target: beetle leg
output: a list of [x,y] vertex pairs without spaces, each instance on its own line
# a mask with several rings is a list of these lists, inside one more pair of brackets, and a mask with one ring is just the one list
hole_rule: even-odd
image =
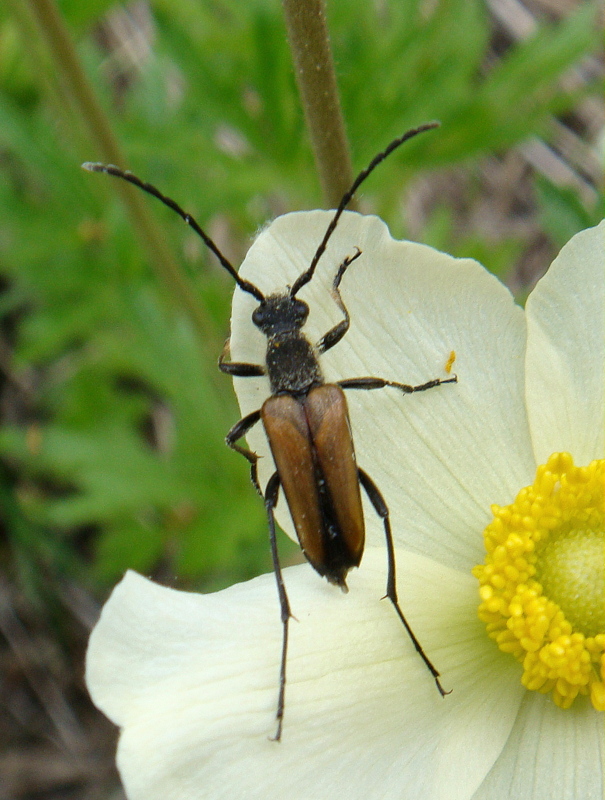
[[292,615],[280,565],[276,537],[274,511],[279,494],[280,480],[276,471],[267,484],[265,495],[265,506],[267,513],[270,536],[270,545],[279,598],[281,613],[281,618],[283,629],[278,701],[276,717],[277,721],[277,729],[273,740],[279,741],[281,737],[285,704],[286,670],[288,639],[289,620]]
[[244,437],[253,426],[260,420],[261,413],[260,409],[249,414],[237,422],[228,432],[225,439],[226,443],[229,447],[242,455],[248,460],[251,465],[251,479],[254,486],[259,495],[263,498],[263,493],[258,482],[257,463],[259,456],[251,450],[236,443],[240,438]]
[[336,382],[344,389],[355,389],[370,390],[391,387],[395,388],[406,394],[424,391],[443,384],[452,383],[457,383],[457,375],[446,379],[434,379],[423,384],[417,385],[409,385],[381,378],[371,377],[365,377],[346,379]]
[[254,377],[266,375],[266,369],[261,365],[237,362],[228,362],[225,360],[229,354],[230,340],[227,339],[218,360],[218,366],[221,371],[227,374],[238,377]]
[[349,265],[361,255],[362,252],[357,247],[354,256],[347,256],[340,265],[335,276],[332,287],[331,294],[334,300],[346,318],[330,330],[321,338],[316,347],[317,351],[321,354],[330,349],[340,341],[349,329],[350,323],[350,316],[340,294],[339,287],[341,280]]
[[439,673],[427,656],[406,619],[399,605],[396,587],[396,569],[395,554],[389,517],[389,511],[385,501],[378,488],[367,474],[362,469],[358,469],[359,480],[363,487],[378,516],[383,520],[387,549],[388,570],[386,596],[390,601],[409,635],[416,650],[433,676],[439,692],[443,697],[450,692],[444,690],[439,680]]

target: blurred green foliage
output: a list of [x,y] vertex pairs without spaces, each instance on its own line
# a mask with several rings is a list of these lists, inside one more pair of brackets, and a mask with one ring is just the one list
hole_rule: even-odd
[[[34,41],[27,31],[28,2],[13,0],[0,13],[0,260],[2,332],[0,366],[4,374],[3,426],[0,430],[0,496],[6,535],[2,548],[23,577],[70,574],[98,585],[114,582],[127,567],[216,586],[270,567],[262,505],[249,485],[247,465],[223,445],[223,436],[238,414],[228,379],[217,375],[215,361],[227,333],[232,285],[181,221],[149,200],[158,224],[177,254],[208,323],[203,338],[150,270],[110,179],[81,172],[79,163],[99,158],[82,121],[61,92],[53,94],[54,66],[41,41]],[[143,43],[134,62],[109,47],[105,12],[127,16],[136,10],[100,0],[62,0],[58,3],[90,80],[134,170],[189,209],[238,262],[254,230],[274,214],[321,204],[278,0],[151,0],[151,50]],[[406,231],[397,211],[403,185],[418,171],[451,165],[503,149],[534,134],[549,136],[548,115],[571,107],[579,95],[563,91],[556,79],[595,46],[594,7],[586,2],[561,23],[545,25],[490,66],[485,59],[490,32],[485,5],[477,0],[438,0],[429,11],[422,0],[392,0],[383,3],[329,2],[329,22],[354,164],[360,166],[403,130],[428,119],[440,118],[443,130],[413,141],[364,186],[364,202],[388,220],[396,236]],[[569,235],[591,221],[576,197],[542,182],[539,191],[546,226]],[[428,237],[447,249],[449,226],[446,209],[432,219]],[[516,242],[504,242],[491,261],[499,266],[517,254]],[[474,241],[474,253],[488,251],[488,244]]]

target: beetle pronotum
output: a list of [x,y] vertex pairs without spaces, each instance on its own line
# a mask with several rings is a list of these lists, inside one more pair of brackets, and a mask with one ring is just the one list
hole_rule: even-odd
[[[159,199],[192,227],[235,280],[238,287],[259,302],[251,317],[254,324],[267,338],[265,365],[227,361],[228,342],[219,359],[219,369],[230,375],[240,377],[268,376],[272,392],[260,409],[246,415],[233,426],[226,436],[226,444],[250,461],[252,482],[265,503],[269,527],[271,551],[281,609],[282,637],[276,739],[281,739],[284,712],[289,619],[292,615],[278,557],[274,514],[280,487],[284,493],[303,554],[317,572],[346,591],[346,575],[351,568],[359,566],[364,549],[365,533],[360,484],[383,523],[387,550],[388,572],[386,594],[442,695],[446,694],[439,680],[439,674],[421,646],[399,606],[396,587],[396,565],[388,508],[380,491],[366,472],[357,466],[344,389],[369,390],[392,387],[405,394],[421,392],[446,383],[454,383],[458,378],[434,379],[417,386],[374,377],[351,378],[325,384],[318,357],[336,345],[350,328],[350,316],[340,294],[340,284],[348,267],[362,254],[358,248],[342,260],[335,273],[331,295],[345,318],[324,334],[314,346],[302,332],[310,307],[296,295],[310,281],[345,208],[362,182],[390,153],[415,135],[438,126],[429,122],[398,137],[361,172],[341,200],[308,267],[288,288],[265,296],[257,286],[241,277],[195,220],[173,200],[133,174],[108,164],[86,163],[84,169],[120,177]],[[276,467],[263,492],[257,479],[257,454],[238,443],[261,420],[263,424]]]

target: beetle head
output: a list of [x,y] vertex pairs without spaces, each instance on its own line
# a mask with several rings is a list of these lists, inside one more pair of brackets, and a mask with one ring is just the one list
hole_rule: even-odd
[[307,303],[289,294],[272,294],[265,298],[254,311],[252,315],[252,321],[265,335],[269,336],[288,331],[295,331],[300,329],[306,321],[309,311]]

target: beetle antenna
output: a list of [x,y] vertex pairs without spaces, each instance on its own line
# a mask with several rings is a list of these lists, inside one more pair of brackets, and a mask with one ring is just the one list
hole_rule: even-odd
[[107,165],[100,163],[87,162],[82,164],[82,168],[91,172],[99,172],[123,179],[158,199],[167,206],[176,212],[201,238],[218,259],[220,263],[231,275],[242,290],[251,294],[261,303],[265,298],[263,294],[254,284],[241,278],[233,266],[220,251],[217,246],[198,224],[192,215],[186,212],[172,199],[164,195],[153,185],[143,181],[131,172],[123,170],[113,165]]
[[344,194],[334,215],[314,256],[308,269],[300,275],[291,288],[289,294],[293,298],[302,287],[312,279],[317,265],[326,248],[328,242],[337,226],[340,217],[359,187],[378,165],[403,143],[423,132],[440,126],[439,122],[433,121],[410,130],[390,143],[386,149],[375,156],[367,167],[359,173],[348,191]]

